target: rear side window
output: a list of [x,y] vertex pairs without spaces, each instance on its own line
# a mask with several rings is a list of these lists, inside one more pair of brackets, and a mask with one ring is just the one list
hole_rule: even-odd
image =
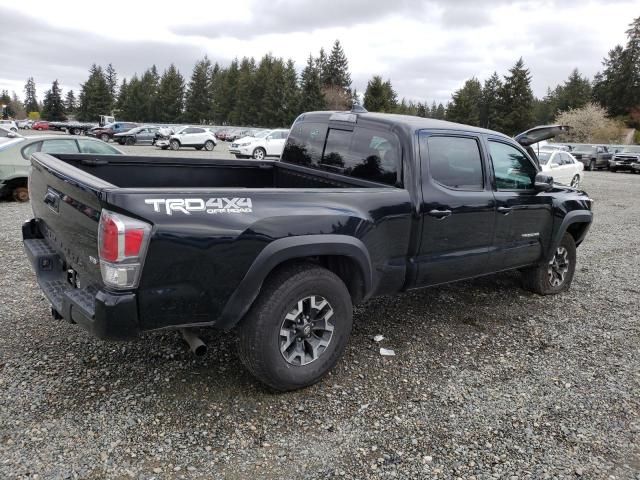
[[327,131],[327,125],[322,123],[310,122],[299,122],[293,126],[289,135],[289,139],[282,154],[282,161],[284,162],[306,166],[317,166],[322,158],[322,153]]
[[482,190],[484,186],[482,164],[478,142],[474,138],[439,136],[429,136],[427,141],[429,162],[429,170],[434,181],[448,188],[464,190]]
[[41,142],[35,142],[23,148],[21,152],[23,157],[27,160],[29,160],[31,156],[34,152],[37,152],[40,146]]
[[78,147],[76,141],[72,139],[55,139],[51,140],[44,140],[42,143],[41,152],[46,153],[56,153],[60,154],[67,153],[79,153]]

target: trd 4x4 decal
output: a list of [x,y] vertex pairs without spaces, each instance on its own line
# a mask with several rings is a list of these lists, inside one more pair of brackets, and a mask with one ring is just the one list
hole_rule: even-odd
[[175,212],[189,215],[195,212],[205,212],[209,214],[230,213],[248,213],[252,212],[252,202],[250,198],[210,198],[207,200],[200,198],[170,199],[145,199],[145,203],[153,206],[154,212],[160,212],[164,211],[167,215],[171,215]]

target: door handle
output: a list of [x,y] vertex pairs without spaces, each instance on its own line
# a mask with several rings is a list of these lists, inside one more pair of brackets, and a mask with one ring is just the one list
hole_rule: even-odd
[[433,209],[428,212],[428,215],[435,217],[439,219],[443,219],[451,215],[453,211],[449,210],[441,210]]
[[498,212],[503,214],[504,215],[508,215],[512,210],[512,208],[508,207],[501,207],[503,206],[497,208],[497,210]]

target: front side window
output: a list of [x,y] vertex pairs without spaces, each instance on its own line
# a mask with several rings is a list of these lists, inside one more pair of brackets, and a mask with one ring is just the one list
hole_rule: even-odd
[[41,152],[46,153],[62,154],[69,153],[79,153],[78,147],[76,141],[72,139],[53,139],[51,140],[44,140],[42,143]]
[[78,139],[79,144],[81,153],[92,154],[110,155],[119,154],[117,150],[109,145],[103,142],[97,141],[93,141],[86,139]]
[[533,164],[521,151],[510,145],[504,143],[493,141],[489,141],[489,146],[496,182],[496,188],[499,190],[528,190],[533,189],[537,170]]
[[483,177],[482,162],[478,142],[474,138],[439,136],[429,136],[427,142],[428,146],[429,168],[433,180],[442,185],[451,188],[463,190],[483,190]]

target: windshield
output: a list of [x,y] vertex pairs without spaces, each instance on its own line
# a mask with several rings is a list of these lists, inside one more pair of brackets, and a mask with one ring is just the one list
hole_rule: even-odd
[[538,153],[539,164],[543,165],[547,164],[551,157],[553,153],[553,152],[546,151],[542,151]]
[[625,146],[621,152],[622,153],[640,153],[640,146]]
[[574,148],[573,152],[582,153],[592,153],[595,151],[595,147],[590,145],[578,145]]
[[264,138],[271,133],[271,130],[264,130],[266,131],[261,131],[254,134],[253,137],[258,138]]

